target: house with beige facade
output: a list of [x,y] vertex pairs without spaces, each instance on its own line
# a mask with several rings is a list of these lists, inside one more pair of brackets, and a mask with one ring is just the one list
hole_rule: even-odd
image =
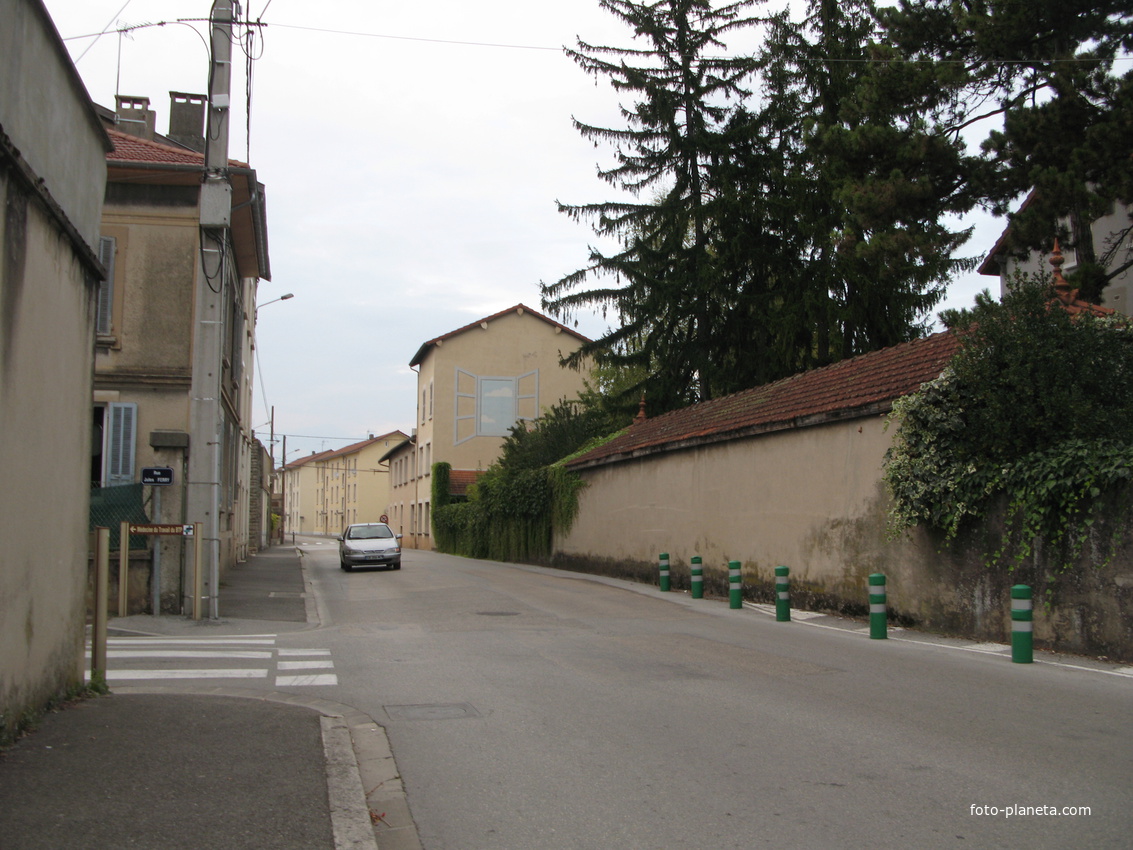
[[281,467],[280,476],[282,499],[283,534],[315,534],[315,522],[319,512],[316,508],[317,474],[314,462],[329,455],[330,451],[313,452],[305,457],[289,462]]
[[369,438],[338,450],[326,452],[307,460],[302,467],[311,471],[314,485],[313,533],[331,536],[339,536],[348,525],[361,522],[378,522],[387,512],[391,491],[391,478],[389,466],[381,460],[389,452],[407,441],[408,437],[399,430],[381,436]]
[[[1115,203],[1110,213],[1092,222],[1091,227],[1095,249],[1100,262],[1112,275],[1109,285],[1102,291],[1101,304],[1127,315],[1133,315],[1133,215],[1128,205]],[[1050,254],[1034,251],[1020,251],[1014,247],[1012,229],[1008,224],[978,270],[980,274],[999,278],[999,296],[1006,294],[1008,284],[1017,272],[1028,274],[1047,273],[1050,260],[1057,249],[1065,260],[1063,272],[1070,276],[1078,266],[1078,255],[1073,246],[1068,244],[1056,249],[1052,246]],[[1021,210],[1025,209],[1032,199],[1033,193],[1022,203]],[[1063,223],[1069,230],[1069,221]]]
[[88,553],[91,374],[93,367],[95,297],[104,272],[97,254],[110,141],[45,7],[40,0],[0,0],[0,203],[5,211],[0,217],[0,477],[0,653],[0,745],[19,733],[21,721],[82,684]]
[[584,388],[584,373],[562,367],[559,361],[589,341],[583,335],[520,303],[423,343],[409,363],[417,372],[417,416],[412,441],[388,454],[393,486],[388,515],[408,547],[433,549],[431,529],[431,471],[433,463],[446,462],[452,467],[451,483],[460,492],[499,457],[502,444],[515,423],[534,422],[545,409],[564,399],[577,398]]
[[[270,280],[264,188],[248,165],[230,160],[227,176],[232,192],[225,239],[215,238],[220,229],[202,226],[202,183],[205,173],[203,96],[171,93],[170,122],[177,139],[155,132],[156,114],[146,97],[119,97],[114,111],[99,110],[113,149],[106,155],[107,181],[98,253],[109,274],[98,293],[92,410],[88,416],[94,444],[85,465],[89,484],[96,489],[139,485],[139,471],[146,467],[171,467],[175,484],[143,494],[149,521],[161,524],[205,522],[201,507],[216,496],[215,532],[205,525],[206,543],[218,558],[218,575],[248,556],[249,546],[251,465],[255,445],[251,422],[255,307],[259,280]],[[155,537],[146,545],[159,548],[160,569],[148,578],[150,589],[131,601],[131,609],[149,608],[157,598],[162,611],[186,610],[183,560],[188,548],[180,537]],[[208,346],[221,367],[215,416],[199,416],[192,389],[202,370],[201,346]],[[189,480],[193,452],[217,452],[217,482]],[[215,311],[221,321],[206,321],[204,309]]]

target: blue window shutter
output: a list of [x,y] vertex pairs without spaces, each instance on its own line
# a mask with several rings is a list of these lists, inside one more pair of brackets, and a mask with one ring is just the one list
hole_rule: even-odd
[[137,403],[111,403],[108,405],[109,425],[107,433],[107,461],[106,486],[120,486],[134,483],[135,444],[137,421]]

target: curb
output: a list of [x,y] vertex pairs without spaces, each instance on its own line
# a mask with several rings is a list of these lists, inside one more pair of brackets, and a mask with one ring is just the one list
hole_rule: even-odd
[[181,695],[186,694],[245,699],[289,705],[320,713],[332,826],[336,850],[423,850],[410,810],[404,788],[385,730],[368,715],[349,706],[323,699],[311,699],[291,694],[234,688],[180,688],[172,686],[126,686],[113,688],[116,694]]

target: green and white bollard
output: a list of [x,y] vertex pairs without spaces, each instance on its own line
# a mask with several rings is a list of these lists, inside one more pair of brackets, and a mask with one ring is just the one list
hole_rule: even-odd
[[671,587],[669,553],[661,553],[659,557],[659,589],[663,592],[669,592]]
[[776,566],[775,571],[776,611],[776,621],[781,622],[790,622],[789,578],[789,568],[785,566]]
[[739,561],[729,561],[729,600],[731,609],[738,609],[742,608],[742,590],[741,565]]
[[887,639],[887,602],[886,579],[885,574],[875,573],[868,576],[869,591],[870,623],[870,639]]
[[1016,585],[1011,588],[1012,650],[1012,662],[1017,663],[1033,663],[1033,612],[1032,589],[1026,585]]
[[690,564],[690,569],[691,575],[690,579],[691,587],[691,597],[694,599],[703,599],[703,575],[702,558],[699,556],[692,556]]

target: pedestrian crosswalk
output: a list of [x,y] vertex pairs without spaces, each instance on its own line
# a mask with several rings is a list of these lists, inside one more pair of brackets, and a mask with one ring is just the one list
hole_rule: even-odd
[[[276,635],[247,635],[206,637],[121,636],[107,638],[107,681],[108,685],[144,682],[229,679],[274,681],[276,687],[336,686],[338,681],[329,649],[280,648],[276,646]],[[87,655],[89,665],[90,649],[88,642]],[[85,673],[90,678],[90,666]]]

